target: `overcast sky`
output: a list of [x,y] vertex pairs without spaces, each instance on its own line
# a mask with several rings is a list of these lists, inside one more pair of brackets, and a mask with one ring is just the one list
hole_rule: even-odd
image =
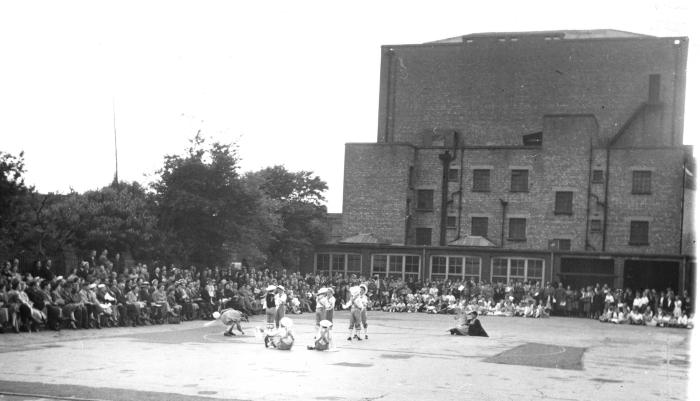
[[238,141],[243,172],[281,163],[291,170],[311,170],[329,183],[328,206],[330,212],[341,212],[344,146],[346,142],[372,142],[376,141],[380,56],[380,45],[420,43],[477,32],[610,28],[658,36],[690,36],[686,105],[685,143],[698,145],[698,115],[692,111],[698,103],[697,48],[698,23],[692,25],[691,1],[610,1],[550,2],[516,1],[468,2],[436,1],[414,2],[406,1],[345,2],[317,1],[182,2],[3,2],[0,6],[0,150],[13,153],[25,150],[27,181],[41,192],[97,189],[110,183],[114,172],[112,103],[115,99],[120,179],[150,183],[165,154],[182,153],[197,130],[219,141]]

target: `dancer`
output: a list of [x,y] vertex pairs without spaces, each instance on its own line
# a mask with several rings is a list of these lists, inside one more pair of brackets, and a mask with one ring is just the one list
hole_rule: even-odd
[[367,295],[368,291],[367,285],[363,283],[359,286],[361,290],[360,295],[363,301],[363,307],[360,312],[361,321],[363,334],[364,334],[364,340],[368,340],[367,329],[368,325],[367,322],[367,310],[369,303],[369,299]]
[[242,335],[246,335],[245,334],[240,325],[241,320],[247,321],[247,317],[241,312],[232,308],[228,308],[221,311],[222,312],[217,311],[212,314],[215,320],[219,320],[226,326],[228,326],[226,331],[224,333],[225,336],[236,336],[233,332],[234,326]]
[[[343,306],[344,309],[351,308],[349,331],[347,340],[351,342],[354,338],[361,342],[362,339],[359,335],[363,326],[366,327],[366,313],[363,321],[362,310],[366,311],[367,303],[367,298],[364,294],[366,293],[366,287],[364,284],[358,287],[350,287],[351,298],[349,302]],[[365,339],[367,339],[366,332],[365,334]]]
[[477,318],[477,312],[472,310],[468,312],[462,307],[456,317],[457,323],[456,327],[449,330],[451,335],[466,336],[479,336],[488,337],[480,322]]
[[271,335],[266,335],[264,339],[265,345],[266,348],[271,347],[280,350],[290,350],[295,340],[292,329],[293,323],[289,317],[283,317],[280,321],[280,328],[276,332]]
[[275,327],[278,328],[280,327],[280,322],[285,316],[286,308],[287,296],[285,292],[285,288],[280,284],[276,289],[276,293],[274,298],[275,302],[276,309],[275,316]]
[[266,312],[266,332],[272,332],[275,328],[275,321],[277,308],[276,305],[274,290],[275,291],[277,287],[273,285],[269,285],[266,289],[266,294],[263,300],[263,307]]
[[333,318],[335,305],[336,303],[336,299],[334,296],[334,290],[332,287],[328,287],[327,290],[327,301],[328,305],[326,306],[326,310],[325,319],[331,322],[333,322]]
[[319,337],[320,329],[320,322],[325,320],[326,311],[326,307],[328,303],[327,296],[328,288],[323,287],[318,290],[316,300],[315,316],[316,322],[316,336],[313,338],[315,339]]
[[323,320],[319,323],[320,327],[320,332],[315,340],[314,345],[307,346],[307,349],[312,350],[322,351],[326,351],[331,348],[332,338],[332,334],[330,330],[334,324],[327,320]]

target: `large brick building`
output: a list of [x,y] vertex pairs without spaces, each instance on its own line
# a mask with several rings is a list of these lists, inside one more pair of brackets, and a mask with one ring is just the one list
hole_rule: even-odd
[[472,277],[488,281],[519,279],[562,282],[576,286],[600,282],[622,287],[689,288],[695,271],[692,229],[693,196],[691,175],[694,168],[690,147],[683,146],[684,89],[688,40],[683,37],[661,38],[611,30],[475,34],[425,44],[382,46],[378,134],[376,143],[346,143],[343,209],[341,239],[318,248],[313,265],[316,271],[373,274],[432,279]]

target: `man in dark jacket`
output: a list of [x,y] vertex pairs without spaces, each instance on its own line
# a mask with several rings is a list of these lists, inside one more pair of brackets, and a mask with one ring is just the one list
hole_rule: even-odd
[[451,335],[460,335],[477,336],[488,337],[480,322],[477,318],[477,311],[471,311],[466,314],[462,312],[458,318],[457,327],[449,330]]

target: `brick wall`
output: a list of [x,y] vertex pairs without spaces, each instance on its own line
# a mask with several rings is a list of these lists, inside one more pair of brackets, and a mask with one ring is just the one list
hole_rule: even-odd
[[640,104],[648,99],[650,74],[660,74],[660,101],[667,106],[657,131],[659,141],[664,145],[681,145],[687,38],[629,38],[545,41],[543,37],[522,35],[518,41],[499,41],[494,38],[478,38],[469,43],[383,46],[380,89],[378,142],[404,141],[419,145],[421,132],[437,128],[456,129],[464,132],[467,145],[518,145],[521,134],[543,130],[541,116],[554,113],[593,114],[599,122],[602,136],[607,139],[613,136]]
[[372,233],[379,237],[387,239],[394,243],[403,244],[405,235],[406,200],[409,198],[408,180],[409,176],[409,167],[413,164],[414,152],[413,147],[397,144],[346,144],[344,178],[342,229],[345,237],[361,233]]

